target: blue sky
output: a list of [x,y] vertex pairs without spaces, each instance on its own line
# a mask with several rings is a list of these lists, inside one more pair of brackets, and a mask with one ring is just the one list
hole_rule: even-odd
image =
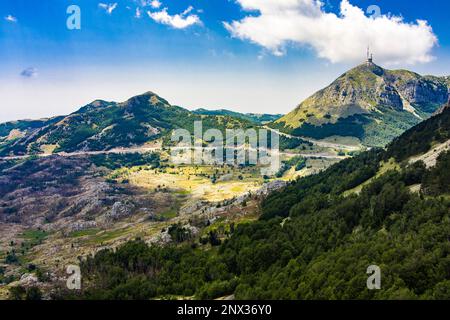
[[[101,0],[1,0],[0,6],[0,98],[3,103],[0,109],[0,121],[67,114],[95,99],[120,101],[149,90],[156,92],[173,103],[188,108],[227,108],[243,112],[287,113],[308,96],[329,83],[348,69],[363,61],[368,43],[374,48],[375,62],[390,68],[406,68],[424,74],[450,75],[450,35],[449,2],[439,0],[417,1],[395,0],[344,0],[344,14],[341,0],[324,0],[319,7],[314,0],[158,0]],[[73,4],[81,8],[81,30],[68,30],[66,8]],[[381,17],[369,18],[375,11],[366,12],[374,4],[380,9]],[[428,22],[418,23],[417,18]]]

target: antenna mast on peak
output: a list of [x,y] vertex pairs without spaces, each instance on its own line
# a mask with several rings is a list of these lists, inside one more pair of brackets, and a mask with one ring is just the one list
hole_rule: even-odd
[[372,65],[373,63],[373,55],[370,51],[370,46],[368,46],[367,49],[367,60],[366,62],[368,66]]

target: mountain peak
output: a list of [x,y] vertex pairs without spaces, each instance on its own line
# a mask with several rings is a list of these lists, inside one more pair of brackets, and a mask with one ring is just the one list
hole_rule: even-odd
[[371,73],[376,75],[377,76],[382,76],[385,72],[386,70],[372,62],[367,62],[361,64],[345,73],[344,75],[349,75],[356,73]]
[[151,91],[147,91],[145,92],[136,96],[140,97],[139,96],[143,97],[147,96],[150,97],[154,96],[158,96],[155,92]]
[[331,136],[356,136],[369,146],[381,146],[400,133],[418,122],[430,116],[441,106],[445,104],[449,97],[450,87],[449,81],[443,77],[422,76],[416,73],[406,70],[392,70],[384,69],[369,59],[343,74],[324,89],[320,90],[302,102],[290,113],[276,121],[272,126],[287,133],[316,138],[325,138]]
[[99,109],[104,108],[112,104],[111,102],[103,101],[105,100],[101,100],[97,99],[99,100],[95,100],[89,104],[81,108],[77,111],[74,113],[84,113],[92,111],[96,109]]
[[129,106],[149,104],[153,106],[160,104],[168,106],[170,105],[168,101],[162,98],[157,94],[152,91],[148,91],[146,92],[141,94],[133,97],[122,103],[120,104],[123,105]]
[[159,99],[159,96],[155,93],[151,91],[148,91],[141,94],[139,94],[128,99],[127,102],[129,101],[146,99],[150,99],[154,97],[158,97]]

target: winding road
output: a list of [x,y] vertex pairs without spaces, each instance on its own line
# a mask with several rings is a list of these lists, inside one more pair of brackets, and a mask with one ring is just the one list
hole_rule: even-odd
[[[120,148],[116,148],[108,150],[100,151],[80,151],[68,153],[66,152],[48,154],[25,155],[15,156],[0,157],[1,160],[17,160],[26,159],[33,156],[41,157],[60,156],[65,157],[88,156],[107,154],[122,154],[143,153],[158,152],[162,150],[162,147],[150,147],[140,146],[142,147]],[[324,153],[305,153],[283,152],[278,152],[278,154],[290,157],[297,156],[301,156],[305,158],[317,158],[336,159],[340,160],[348,158],[348,156],[341,156]],[[170,149],[182,149],[186,150],[188,149],[192,150],[200,148],[199,147],[179,147]],[[201,148],[202,150],[213,149],[211,148]],[[235,148],[238,150],[243,148]]]

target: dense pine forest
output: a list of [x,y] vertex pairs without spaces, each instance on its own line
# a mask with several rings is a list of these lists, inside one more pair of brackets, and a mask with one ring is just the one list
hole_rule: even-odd
[[[230,227],[229,236],[221,241],[211,232],[208,239],[190,239],[186,237],[177,237],[176,245],[165,247],[149,246],[138,239],[115,250],[104,250],[82,261],[83,283],[83,298],[98,299],[144,299],[185,297],[211,299],[234,294],[236,299],[450,299],[450,166],[450,152],[443,153],[438,157],[436,165],[429,168],[421,161],[411,163],[406,160],[411,156],[429,151],[435,143],[450,139],[450,109],[441,114],[408,131],[389,145],[387,150],[375,149],[339,163],[316,175],[297,180],[281,191],[271,195],[264,200],[261,207],[262,214],[259,221]],[[368,290],[366,286],[368,265],[378,265],[382,272],[382,290]],[[62,291],[56,294],[56,298],[81,298]]]

